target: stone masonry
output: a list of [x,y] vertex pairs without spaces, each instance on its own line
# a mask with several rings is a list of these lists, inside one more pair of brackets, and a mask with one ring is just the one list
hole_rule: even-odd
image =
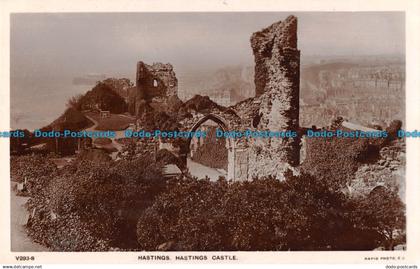
[[129,103],[128,101],[129,112],[137,116],[140,115],[142,107],[146,103],[153,107],[155,110],[164,111],[168,109],[168,104],[170,99],[173,98],[177,99],[178,82],[175,73],[171,64],[154,63],[153,65],[148,65],[141,61],[137,62],[136,83],[136,87],[132,89],[129,95]]
[[[275,23],[251,36],[251,44],[255,58],[255,74],[256,96],[229,107],[215,105],[210,109],[202,111],[187,111],[190,116],[184,119],[178,119],[182,130],[194,131],[208,120],[214,121],[225,131],[263,130],[280,131],[295,131],[299,134],[299,98],[300,52],[297,48],[297,17],[289,16],[285,21]],[[236,139],[228,139],[226,145],[228,149],[228,179],[239,180],[245,180],[257,177],[274,176],[282,180],[285,171],[289,169],[295,171],[294,167],[299,166],[300,137],[292,138]],[[152,66],[139,62],[137,66],[137,76],[135,92],[130,95],[129,107],[131,112],[139,117],[143,105],[152,106],[154,110],[171,113],[171,98],[177,99],[177,80],[171,64],[153,64]],[[191,139],[179,150],[178,157],[185,163],[190,147]]]
[[[254,53],[255,61],[255,75],[256,97],[260,99],[261,103],[259,112],[262,116],[258,128],[262,129],[282,131],[299,129],[299,90],[300,68],[300,52],[297,48],[297,18],[293,16],[289,16],[284,22],[277,22],[259,32],[254,33],[251,38],[251,45]],[[283,155],[282,161],[295,166],[299,164],[299,149],[300,139],[297,137],[293,139],[278,140],[270,147],[279,147],[279,154]]]

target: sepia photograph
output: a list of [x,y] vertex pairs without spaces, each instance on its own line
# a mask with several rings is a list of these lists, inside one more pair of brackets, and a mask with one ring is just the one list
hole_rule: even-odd
[[0,268],[5,269],[92,268],[185,267],[189,266],[259,268],[328,268],[357,266],[382,269],[417,269],[420,264],[420,180],[420,34],[420,3],[415,0],[385,1],[283,0],[71,0],[1,0],[0,6],[0,183]]
[[406,143],[401,131],[406,125],[405,102],[405,13],[396,12],[270,12],[96,13],[14,13],[10,18],[10,112],[11,250],[35,252],[150,251],[345,251],[406,250],[406,204],[405,199]]

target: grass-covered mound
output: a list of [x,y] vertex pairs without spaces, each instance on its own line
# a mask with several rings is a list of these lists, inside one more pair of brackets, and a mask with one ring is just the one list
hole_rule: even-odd
[[124,113],[127,109],[127,105],[124,99],[118,94],[114,91],[112,87],[105,83],[99,82],[93,89],[89,91],[78,99],[74,106],[78,110],[82,111],[87,110],[97,109],[99,105],[99,109],[104,110],[110,111],[112,113],[117,114]]

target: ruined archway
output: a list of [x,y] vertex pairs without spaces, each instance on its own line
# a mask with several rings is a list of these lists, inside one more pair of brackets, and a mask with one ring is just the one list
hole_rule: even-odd
[[[220,117],[213,114],[209,114],[203,117],[194,124],[190,130],[190,132],[194,132],[203,124],[208,121],[212,121],[216,123],[224,132],[229,131],[230,127],[229,129],[228,125],[225,120],[221,119]],[[188,141],[188,146],[189,148],[192,138],[189,138]],[[233,142],[228,139],[229,147],[231,146],[231,142]]]
[[[194,131],[208,120],[214,121],[225,131],[248,133],[240,138],[228,138],[226,145],[229,150],[228,163],[228,179],[239,180],[246,180],[256,177],[273,176],[284,180],[284,173],[289,170],[293,170],[299,165],[300,157],[300,135],[282,138],[266,137],[259,139],[248,135],[251,131],[299,132],[300,51],[297,46],[297,17],[289,16],[286,20],[277,22],[258,32],[253,33],[251,37],[251,46],[253,51],[255,64],[255,97],[244,100],[232,106],[224,107],[213,101],[208,97],[197,95],[176,107],[172,105],[171,99],[178,98],[177,80],[172,65],[159,63],[148,65],[138,61],[137,70],[136,88],[129,100],[130,106],[138,118],[142,115],[142,107],[146,104],[157,112],[178,111],[175,118],[181,131]],[[187,162],[190,151],[191,139],[181,138],[177,142],[174,151],[179,159],[182,172],[187,171]],[[157,89],[153,88],[153,79],[158,80]]]
[[[194,175],[194,173],[191,169],[196,170],[198,165],[203,165],[208,167],[209,171],[200,173],[195,176],[208,176],[212,179],[216,179],[220,176],[228,177],[229,173],[229,169],[233,165],[229,162],[232,158],[232,154],[234,142],[231,138],[217,138],[215,135],[215,129],[218,128],[225,132],[229,131],[230,129],[228,122],[219,116],[214,114],[208,114],[196,121],[189,130],[191,132],[195,132],[201,128],[204,128],[207,133],[207,137],[196,138],[188,138],[186,145],[186,163],[190,173]],[[199,159],[207,160],[208,163],[197,161],[197,156],[194,155],[197,151]],[[212,158],[214,159],[214,164],[213,161],[208,162],[208,158]],[[210,151],[203,153],[203,148]],[[211,170],[215,173],[207,175],[206,173],[212,173]],[[212,139],[211,143],[208,139]],[[216,138],[216,142],[212,140]],[[223,163],[223,167],[219,166]],[[224,169],[225,173],[222,172]],[[218,158],[213,157],[217,156]]]

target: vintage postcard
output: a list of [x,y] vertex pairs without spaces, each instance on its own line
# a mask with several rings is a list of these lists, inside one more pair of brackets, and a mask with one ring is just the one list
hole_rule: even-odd
[[1,242],[0,263],[14,266],[65,263],[347,263],[416,266],[419,262],[419,208],[420,96],[419,92],[420,50],[420,3],[415,1],[384,2],[380,1],[299,1],[228,1],[109,1],[85,2],[5,1],[1,3],[1,126],[0,130],[1,166]]

